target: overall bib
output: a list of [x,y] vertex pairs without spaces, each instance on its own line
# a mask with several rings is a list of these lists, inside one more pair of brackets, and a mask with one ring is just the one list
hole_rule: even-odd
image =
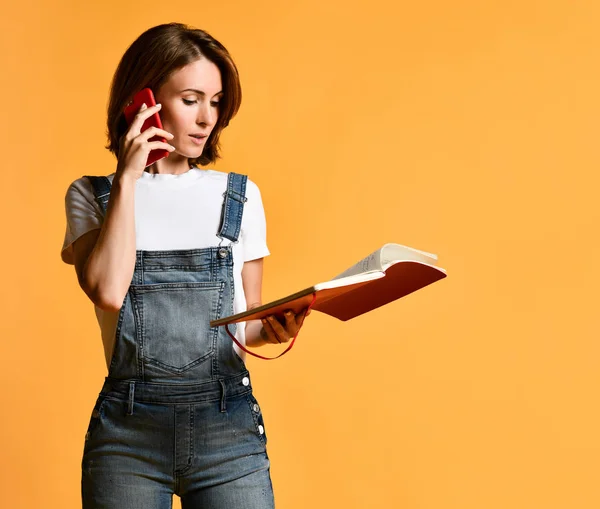
[[[171,507],[173,494],[180,496],[183,508],[266,509],[274,507],[266,436],[260,407],[253,395],[249,374],[243,361],[237,354],[224,328],[211,328],[208,321],[233,314],[234,289],[232,244],[199,249],[153,251],[137,250],[132,281],[119,313],[114,348],[108,375],[94,407],[85,440],[82,464],[82,497],[84,509],[165,509]],[[229,173],[217,237],[237,242],[241,227],[247,176]],[[105,213],[111,185],[107,177],[88,177],[92,183],[97,201]]]

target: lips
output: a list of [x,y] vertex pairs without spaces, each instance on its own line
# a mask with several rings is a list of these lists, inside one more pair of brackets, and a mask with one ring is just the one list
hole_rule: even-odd
[[206,135],[188,135],[192,138],[192,142],[197,145],[200,146],[204,146],[204,142],[206,141],[207,137]]

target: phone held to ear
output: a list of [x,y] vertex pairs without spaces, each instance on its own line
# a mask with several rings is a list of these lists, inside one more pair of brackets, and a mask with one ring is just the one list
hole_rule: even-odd
[[[157,104],[156,103],[153,92],[150,88],[145,88],[134,95],[133,99],[124,109],[125,118],[128,126],[130,126],[135,116],[144,102],[148,108]],[[143,132],[153,126],[163,129],[162,123],[158,111],[145,120],[140,131]],[[150,151],[146,164],[146,167],[163,158],[168,156],[170,152],[164,149],[155,149]],[[154,136],[147,141],[157,141],[166,142],[165,138],[158,136]]]

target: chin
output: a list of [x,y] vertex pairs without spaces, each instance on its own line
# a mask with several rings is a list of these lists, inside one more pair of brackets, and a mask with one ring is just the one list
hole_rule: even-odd
[[177,153],[181,156],[185,158],[191,159],[195,159],[201,157],[203,150],[197,151],[184,152],[178,150]]

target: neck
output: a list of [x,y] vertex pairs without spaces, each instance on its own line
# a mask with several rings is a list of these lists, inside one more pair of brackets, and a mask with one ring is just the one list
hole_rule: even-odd
[[145,171],[151,174],[172,174],[176,175],[185,173],[193,168],[198,168],[195,164],[190,163],[188,159],[171,163],[172,164],[168,164],[166,160],[162,159],[145,168]]

